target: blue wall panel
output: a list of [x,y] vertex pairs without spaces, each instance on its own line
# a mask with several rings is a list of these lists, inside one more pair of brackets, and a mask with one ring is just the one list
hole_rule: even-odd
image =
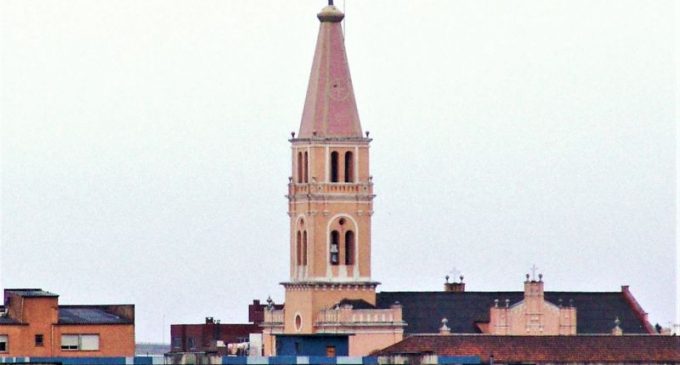
[[[310,356],[309,360],[310,364],[335,364],[335,358],[325,358],[328,346],[335,346],[335,356],[348,356],[349,344],[349,339],[347,335],[301,335],[297,336],[277,336],[276,341],[276,353],[280,356]],[[311,357],[323,357],[330,362],[319,362]]]

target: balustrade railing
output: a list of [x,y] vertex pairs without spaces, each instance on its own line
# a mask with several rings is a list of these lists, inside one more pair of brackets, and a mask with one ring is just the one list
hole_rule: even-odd
[[272,310],[274,311],[265,310],[264,315],[264,323],[273,324],[283,324],[284,320],[284,311],[282,310]]
[[291,183],[289,189],[292,194],[321,193],[370,193],[372,190],[372,183],[315,183],[305,184]]
[[340,308],[336,309],[322,310],[317,317],[318,324],[351,323],[390,323],[402,320],[396,314],[394,309],[367,309],[357,310]]

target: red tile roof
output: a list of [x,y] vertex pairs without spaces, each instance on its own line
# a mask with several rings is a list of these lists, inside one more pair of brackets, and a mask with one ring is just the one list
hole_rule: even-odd
[[411,354],[433,354],[441,356],[478,356],[484,361],[488,361],[492,353],[496,362],[659,362],[680,362],[680,337],[674,336],[646,335],[629,335],[619,336],[601,335],[579,336],[502,336],[480,335],[415,335],[378,352],[379,356]]

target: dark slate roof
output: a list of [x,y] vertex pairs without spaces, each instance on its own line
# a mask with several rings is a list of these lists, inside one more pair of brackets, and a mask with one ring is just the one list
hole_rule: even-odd
[[22,288],[20,289],[5,289],[5,292],[13,293],[23,297],[58,297],[58,294],[53,293],[37,288]]
[[336,305],[341,307],[345,305],[351,305],[353,309],[374,309],[377,307],[364,300],[360,299],[349,299],[345,298],[336,304]]
[[655,363],[680,363],[680,336],[644,335],[625,335],[621,336],[601,335],[566,336],[503,336],[481,335],[414,335],[403,340],[378,352],[378,356],[432,354],[443,356],[479,356],[484,363],[489,362],[489,355],[493,353],[494,361],[501,363],[521,363],[525,362],[544,363],[630,363],[634,362]]
[[0,316],[0,325],[14,325],[19,324],[21,323],[17,321],[8,317]]
[[[509,299],[511,305],[523,300],[524,292],[379,292],[377,296],[377,308],[386,308],[398,301],[403,307],[403,318],[407,324],[405,334],[437,333],[441,325],[442,318],[447,318],[452,333],[480,333],[474,322],[489,322],[489,310],[494,304],[494,299],[499,299],[500,305],[505,305],[505,300]],[[620,326],[624,333],[648,333],[643,322],[626,300],[622,292],[545,292],[545,299],[559,306],[560,298],[563,305],[568,306],[572,300],[577,310],[577,334],[609,334],[614,326],[614,321],[618,317],[621,322]]]
[[59,306],[59,324],[132,324],[133,321],[109,312],[102,306]]

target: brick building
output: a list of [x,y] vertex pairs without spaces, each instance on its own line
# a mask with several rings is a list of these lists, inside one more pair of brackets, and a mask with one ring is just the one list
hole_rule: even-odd
[[[236,324],[224,324],[212,317],[206,317],[205,323],[195,324],[171,324],[171,347],[170,354],[193,353],[218,354],[222,355],[233,354],[244,354],[249,348],[245,346],[240,347],[233,345],[245,344],[249,342],[252,334],[261,334],[263,328],[259,325],[263,322],[266,305],[255,299],[248,309],[250,323]],[[272,309],[279,310],[283,309],[283,305],[276,305],[271,303]]]
[[37,289],[4,289],[4,304],[0,310],[0,356],[7,357],[23,356],[28,357],[110,357],[133,356],[135,351],[134,305],[59,305],[57,294]]

